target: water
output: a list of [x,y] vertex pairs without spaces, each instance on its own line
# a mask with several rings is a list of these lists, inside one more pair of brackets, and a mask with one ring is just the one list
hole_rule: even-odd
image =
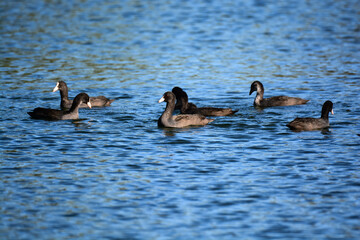
[[[359,1],[159,1],[31,1],[4,1],[0,2],[1,20],[0,151],[0,233],[1,239],[358,239],[360,235],[360,170],[359,155],[360,28]],[[208,126],[180,129],[159,129],[156,122],[166,105],[157,103],[163,93],[178,85],[186,90],[191,101],[200,106],[231,107],[240,111],[232,117],[219,117]],[[27,112],[38,106],[58,108],[60,103],[59,94],[50,92],[59,80],[67,81],[71,98],[83,90],[93,96],[102,95],[116,99],[110,108],[80,109],[80,119],[76,121],[46,121],[29,119]],[[252,107],[254,96],[249,96],[250,84],[257,79],[265,84],[265,96],[288,95],[311,99],[308,105],[272,108],[260,111]],[[335,115],[329,117],[331,126],[327,131],[293,133],[284,125],[296,117],[316,117],[320,115],[321,107],[326,100],[333,100]]]

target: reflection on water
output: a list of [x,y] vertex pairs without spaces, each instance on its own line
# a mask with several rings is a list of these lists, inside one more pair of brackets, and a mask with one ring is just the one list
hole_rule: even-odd
[[[2,239],[88,238],[93,239],[261,239],[265,238],[318,239],[336,238],[356,239],[359,235],[359,132],[360,109],[358,103],[360,58],[358,1],[224,1],[124,1],[120,2],[91,0],[78,2],[66,1],[4,1],[0,3],[1,21],[0,68],[1,72],[0,111],[1,154],[0,167],[0,235]],[[229,107],[240,110],[234,116],[218,117],[207,126],[178,129],[157,129],[157,120],[165,108],[156,101],[176,85],[186,90],[190,101],[200,106]],[[51,92],[59,79],[69,83],[71,98],[80,92],[86,92],[91,96],[103,95],[115,100],[110,108],[80,109],[81,119],[72,121],[42,121],[30,119],[26,113],[36,107],[59,108],[59,95]],[[287,95],[310,99],[307,105],[261,109],[253,108],[254,96],[249,96],[250,85],[255,79],[264,83],[267,96]],[[318,117],[323,102],[328,99],[334,103],[335,115],[330,115],[330,129],[297,133],[288,130],[286,124],[296,117]]]

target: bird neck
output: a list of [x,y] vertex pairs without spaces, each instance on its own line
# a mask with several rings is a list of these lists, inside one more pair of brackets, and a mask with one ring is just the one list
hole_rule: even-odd
[[71,107],[68,112],[69,113],[78,112],[78,110],[80,106],[81,102],[77,102],[73,101],[73,103]]
[[323,108],[322,110],[321,117],[322,119],[327,120],[329,119],[329,110],[327,108]]
[[167,117],[167,118],[173,115],[174,110],[175,106],[175,102],[173,101],[169,102],[167,102],[165,110],[163,114],[163,115]]
[[260,105],[261,101],[263,100],[264,90],[260,90],[262,89],[258,90],[257,91],[257,92],[254,102],[255,105]]
[[61,89],[63,90],[59,90],[60,94],[62,100],[68,100],[68,89]]
[[181,113],[184,113],[188,108],[188,102],[187,98],[183,97],[181,99]]

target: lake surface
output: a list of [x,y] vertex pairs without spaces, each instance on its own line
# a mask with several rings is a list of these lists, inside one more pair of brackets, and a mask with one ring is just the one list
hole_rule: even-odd
[[[360,2],[355,0],[292,1],[197,1],[95,1],[18,0],[0,2],[1,35],[0,54],[1,83],[0,88],[0,153],[0,239],[360,239],[360,104]],[[157,120],[166,106],[156,102],[175,86],[180,86],[188,93],[190,101],[200,106],[229,107],[240,110],[233,116],[217,118],[207,126],[178,129],[162,129],[157,127]],[[27,113],[36,107],[60,108],[60,95],[51,91],[59,80],[67,81],[71,98],[83,91],[92,96],[104,95],[115,100],[109,108],[80,109],[80,120],[48,121],[30,119]],[[310,99],[307,105],[269,108],[260,111],[252,106],[255,94],[249,96],[250,85],[256,79],[265,85],[265,96],[287,95]],[[333,101],[335,115],[330,115],[330,128],[324,131],[292,132],[285,125],[296,117],[320,117],[322,104],[327,100]]]

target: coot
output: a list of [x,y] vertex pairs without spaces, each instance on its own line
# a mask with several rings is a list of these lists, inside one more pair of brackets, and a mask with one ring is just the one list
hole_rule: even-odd
[[[53,92],[56,92],[58,89],[60,92],[61,100],[60,107],[63,109],[67,109],[71,108],[73,99],[71,101],[68,97],[68,89],[67,84],[63,81],[59,81],[55,87],[54,86]],[[111,100],[107,98],[104,96],[98,96],[96,97],[90,97],[90,102],[93,108],[94,107],[99,107],[110,106],[110,104],[115,100],[113,99]],[[80,108],[85,108],[88,106],[87,105],[82,103],[80,106]]]
[[290,123],[286,125],[291,129],[295,131],[307,131],[326,128],[327,127],[329,127],[329,116],[328,116],[330,112],[334,115],[333,108],[333,103],[330,101],[326,101],[323,105],[322,109],[321,116],[320,118],[297,118],[290,122]]
[[159,103],[163,102],[167,102],[165,110],[158,120],[158,126],[161,127],[165,127],[180,128],[189,126],[194,125],[205,125],[213,121],[213,119],[208,119],[204,116],[199,114],[185,114],[173,115],[173,113],[175,106],[175,99],[176,99],[175,95],[171,92],[166,92],[163,96],[159,101]]
[[80,93],[75,97],[71,106],[70,110],[66,111],[62,110],[51,109],[45,108],[35,108],[32,112],[28,112],[28,113],[31,117],[35,119],[56,120],[77,119],[79,118],[79,115],[78,110],[81,104],[84,104],[91,108],[91,104],[89,98],[89,96],[85,93]]
[[204,116],[226,116],[231,115],[237,112],[239,110],[232,110],[231,108],[227,108],[205,107],[198,107],[194,104],[190,102],[188,102],[188,96],[186,92],[184,91],[179,87],[174,87],[171,91],[175,94],[177,101],[177,102],[175,106],[179,109],[182,114],[200,114]]
[[251,88],[249,94],[250,96],[255,90],[257,93],[254,102],[254,106],[265,108],[266,107],[282,106],[299,105],[307,103],[310,100],[307,100],[295,97],[282,96],[278,96],[267,98],[263,98],[264,93],[264,89],[263,84],[259,81],[254,81],[251,86]]

